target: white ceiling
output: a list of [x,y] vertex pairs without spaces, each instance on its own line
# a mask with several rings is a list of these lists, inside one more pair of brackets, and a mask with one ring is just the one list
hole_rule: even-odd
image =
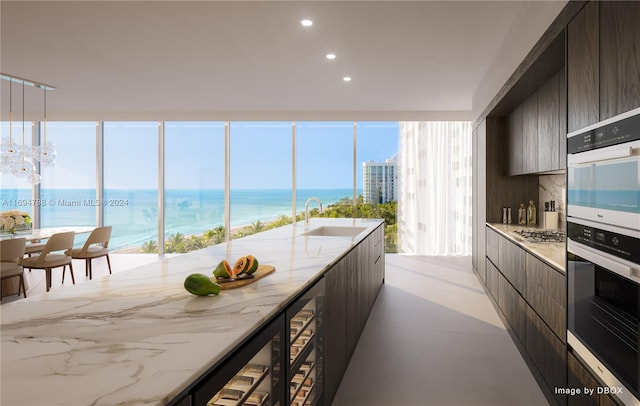
[[[511,1],[409,1],[257,1],[130,1],[1,1],[0,71],[53,85],[59,89],[48,94],[48,116],[50,120],[89,119],[97,120],[118,119],[417,119],[429,116],[470,118],[474,96],[484,81],[493,80],[498,87],[507,79],[491,77],[496,66],[506,65],[505,72],[510,74],[564,5],[564,1],[539,2]],[[41,114],[42,96],[36,89],[27,89],[26,102],[35,115]],[[8,111],[8,82],[2,81],[2,112]],[[14,112],[21,111],[20,88],[14,85]],[[315,22],[309,29],[299,25],[302,18],[310,18]],[[338,54],[333,62],[325,58],[326,52]],[[351,83],[341,81],[345,74],[354,77]],[[509,49],[509,43],[530,45]]]

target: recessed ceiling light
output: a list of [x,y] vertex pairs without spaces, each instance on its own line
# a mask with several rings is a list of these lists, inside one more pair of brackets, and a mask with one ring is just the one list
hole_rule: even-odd
[[304,19],[301,21],[301,25],[305,26],[303,27],[308,27],[313,25],[313,21],[308,19]]
[[336,59],[336,55],[332,53],[328,53],[326,56],[327,59],[331,60]]
[[348,76],[344,76],[346,77],[343,77],[343,81],[348,82],[349,82],[353,79],[352,78]]

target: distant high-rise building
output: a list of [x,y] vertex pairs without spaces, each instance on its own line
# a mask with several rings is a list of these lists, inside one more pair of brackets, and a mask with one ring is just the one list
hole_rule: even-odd
[[388,159],[383,163],[371,161],[367,162],[363,162],[363,197],[365,203],[376,204],[382,204],[397,200],[397,154]]

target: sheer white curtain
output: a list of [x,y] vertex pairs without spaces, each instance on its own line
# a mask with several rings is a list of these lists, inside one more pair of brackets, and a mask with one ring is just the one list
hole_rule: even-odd
[[471,159],[472,143],[470,122],[401,122],[398,161],[398,249],[400,253],[419,255],[471,255],[471,189],[472,163]]

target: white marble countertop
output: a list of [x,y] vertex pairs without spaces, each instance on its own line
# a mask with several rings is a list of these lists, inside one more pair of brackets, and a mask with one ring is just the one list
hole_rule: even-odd
[[487,223],[487,225],[534,255],[559,271],[565,274],[566,242],[556,243],[558,242],[547,242],[533,243],[527,242],[513,233],[516,230],[531,229],[539,230],[539,228],[526,227],[521,225],[494,223]]
[[[47,405],[81,406],[88,405],[165,405],[267,321],[380,224],[382,220],[312,218],[309,229],[324,225],[358,226],[368,229],[354,238],[340,237],[303,236],[304,223],[283,227],[168,259],[73,286],[0,306],[1,320],[1,397],[3,406],[24,405],[32,406]],[[200,273],[210,275],[219,261],[226,258],[231,261],[248,254],[254,255],[261,263],[275,266],[276,272],[244,288],[222,291],[219,296],[197,297],[190,294],[182,287],[187,274]]]

